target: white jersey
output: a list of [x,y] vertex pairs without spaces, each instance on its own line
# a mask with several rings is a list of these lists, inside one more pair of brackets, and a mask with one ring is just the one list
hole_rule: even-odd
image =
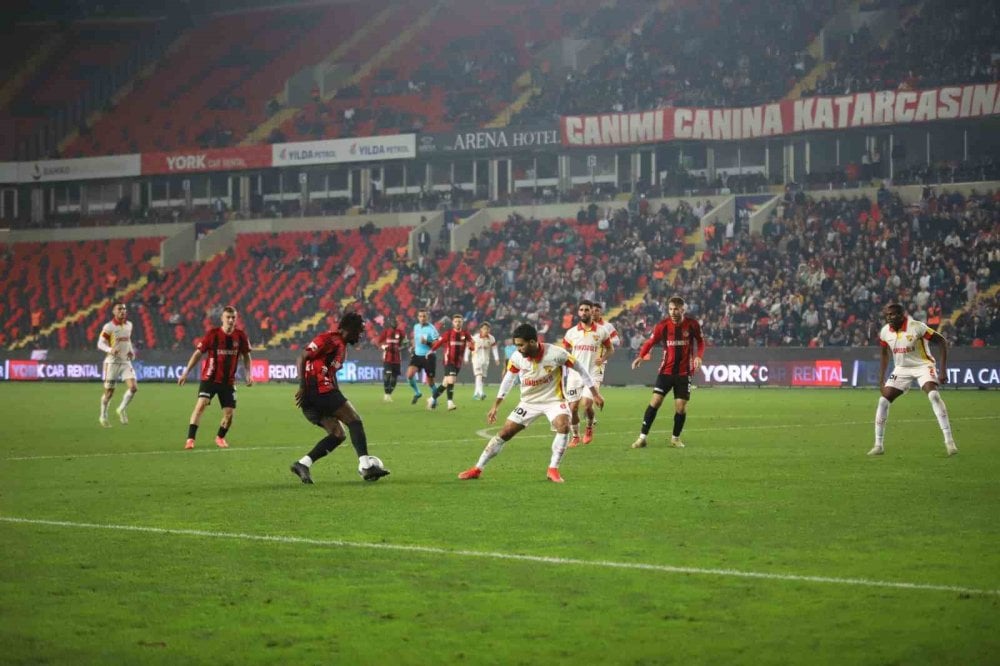
[[594,374],[597,363],[610,349],[610,341],[607,329],[596,324],[586,327],[581,323],[565,332],[562,345],[569,351],[582,367],[586,368],[589,373]]
[[907,317],[899,331],[893,330],[889,324],[884,325],[879,334],[880,344],[891,351],[895,368],[917,368],[936,367],[936,362],[929,349],[929,340],[936,332],[924,323]]
[[613,348],[618,348],[621,344],[621,339],[614,325],[607,321],[600,319],[601,320],[594,320],[597,325],[603,328],[608,332],[608,336]]
[[474,347],[471,351],[471,359],[475,368],[484,368],[488,367],[489,359],[491,353],[495,361],[499,360],[495,337],[489,333],[485,338],[477,333],[471,339]]
[[113,320],[104,325],[99,336],[97,345],[100,350],[106,352],[106,359],[113,359],[126,360],[128,353],[134,352],[131,340],[133,325],[128,319],[122,324],[118,324]]
[[526,357],[516,350],[507,363],[507,371],[517,376],[520,380],[521,403],[540,404],[564,401],[563,381],[567,368],[573,368],[576,362],[573,356],[557,345],[540,343],[540,357]]

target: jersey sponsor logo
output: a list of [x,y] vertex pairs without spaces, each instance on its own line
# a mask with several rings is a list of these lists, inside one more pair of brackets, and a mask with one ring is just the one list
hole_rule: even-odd
[[668,340],[664,341],[665,346],[670,347],[686,346],[689,344],[688,340]]
[[535,379],[526,378],[522,378],[521,383],[523,387],[531,387],[544,385],[553,382],[554,380],[553,376],[550,374],[543,377]]

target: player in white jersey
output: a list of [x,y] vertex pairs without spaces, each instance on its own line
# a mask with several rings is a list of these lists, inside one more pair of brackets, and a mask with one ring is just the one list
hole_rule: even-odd
[[102,395],[99,421],[102,427],[110,427],[108,408],[117,383],[125,382],[128,388],[116,411],[122,424],[128,424],[127,408],[137,391],[136,375],[132,365],[134,357],[134,349],[131,342],[131,337],[133,326],[126,318],[127,311],[124,303],[118,302],[112,306],[112,319],[103,326],[97,342],[98,349],[106,353],[103,365],[103,373],[104,391]]
[[[578,306],[579,323],[564,334],[562,345],[592,377],[602,357],[610,353],[611,347],[607,331],[592,320],[592,303],[588,300],[581,300]],[[593,438],[593,421],[594,413],[592,402],[584,393],[584,386],[578,375],[566,377],[565,395],[570,404],[571,414],[571,439],[569,443],[571,449],[581,444],[579,429],[580,418],[579,411],[581,400],[588,416],[586,428],[582,440],[582,444],[589,444]]]
[[[879,383],[885,377],[890,355],[893,359],[893,371],[882,387],[875,419],[875,443],[868,455],[875,456],[884,454],[884,434],[890,404],[907,390],[915,379],[927,395],[944,437],[945,448],[948,456],[956,455],[958,451],[953,438],[946,406],[938,391],[938,387],[947,381],[947,342],[940,334],[923,323],[906,316],[902,304],[892,303],[883,310],[887,324],[880,331],[881,356],[879,374]],[[939,373],[929,347],[931,342],[938,344],[940,348],[941,365]]]
[[485,400],[485,379],[489,365],[489,358],[491,354],[495,365],[499,366],[499,357],[496,339],[490,334],[491,328],[489,322],[483,322],[479,328],[479,333],[473,336],[470,351],[475,380],[474,399],[479,400]]
[[611,349],[609,353],[603,355],[599,358],[593,375],[596,384],[600,387],[604,384],[606,362],[612,353],[621,346],[621,339],[614,325],[608,322],[603,319],[603,305],[599,302],[594,301],[592,304],[592,318],[595,323],[606,330],[611,344]]
[[498,454],[509,440],[544,413],[556,433],[551,448],[551,458],[546,474],[548,481],[563,483],[558,467],[566,449],[569,432],[570,413],[563,391],[563,381],[566,367],[579,373],[585,386],[589,388],[595,403],[602,408],[604,400],[585,367],[577,366],[576,359],[560,346],[539,343],[536,329],[529,324],[521,324],[513,331],[513,340],[517,350],[510,358],[494,404],[486,416],[489,424],[496,423],[498,408],[513,385],[515,376],[520,378],[520,403],[509,415],[497,435],[490,439],[475,466],[459,474],[459,479],[467,480],[479,478],[487,462]]

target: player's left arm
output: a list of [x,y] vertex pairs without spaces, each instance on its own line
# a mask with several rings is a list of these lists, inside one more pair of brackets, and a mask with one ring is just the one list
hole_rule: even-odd
[[245,374],[245,382],[248,387],[253,385],[252,370],[252,361],[250,352],[248,351],[242,355]]
[[697,371],[702,365],[705,348],[705,344],[700,325],[696,320],[692,329],[692,333],[696,346],[696,353],[692,363],[693,369]]
[[948,344],[946,339],[940,333],[928,329],[928,337],[929,342],[938,344],[940,350],[939,354],[940,360],[939,379],[938,383],[944,385],[947,381],[947,370]]
[[243,359],[245,374],[245,382],[248,387],[253,385],[252,372],[252,368],[251,349],[248,337],[244,334],[241,339],[241,355]]
[[599,363],[603,366],[614,353],[616,348],[612,342],[610,336],[603,341],[601,348],[601,352],[599,356]]

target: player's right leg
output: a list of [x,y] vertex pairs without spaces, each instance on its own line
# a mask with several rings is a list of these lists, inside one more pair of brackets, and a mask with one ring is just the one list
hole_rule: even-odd
[[187,437],[184,449],[194,449],[197,431],[199,427],[201,418],[205,410],[210,403],[213,394],[206,389],[203,382],[199,389],[199,394],[192,412],[189,422]]
[[419,366],[414,364],[415,358],[410,361],[411,362],[407,369],[407,381],[414,393],[414,395],[411,401],[411,405],[416,403],[422,396],[418,384],[418,380],[421,369]]
[[108,416],[108,411],[111,400],[114,393],[114,383],[106,381],[100,404],[99,422],[102,427],[110,428],[111,426]]
[[660,374],[657,379],[657,383],[653,390],[653,393],[645,411],[639,436],[631,445],[632,449],[644,448],[647,444],[647,437],[652,425],[656,418],[658,410],[662,404],[666,393],[670,390],[667,384],[666,375]]
[[896,385],[901,382],[901,378],[891,375],[882,388],[877,406],[875,418],[875,440],[873,448],[868,452],[868,456],[878,456],[884,454],[884,443],[885,429],[888,418],[889,408],[892,402],[903,393],[905,386],[901,389]]
[[457,477],[462,480],[478,479],[487,463],[501,452],[505,444],[541,414],[541,410],[525,407],[523,402],[510,414],[499,432],[488,441],[475,466],[460,473]]

